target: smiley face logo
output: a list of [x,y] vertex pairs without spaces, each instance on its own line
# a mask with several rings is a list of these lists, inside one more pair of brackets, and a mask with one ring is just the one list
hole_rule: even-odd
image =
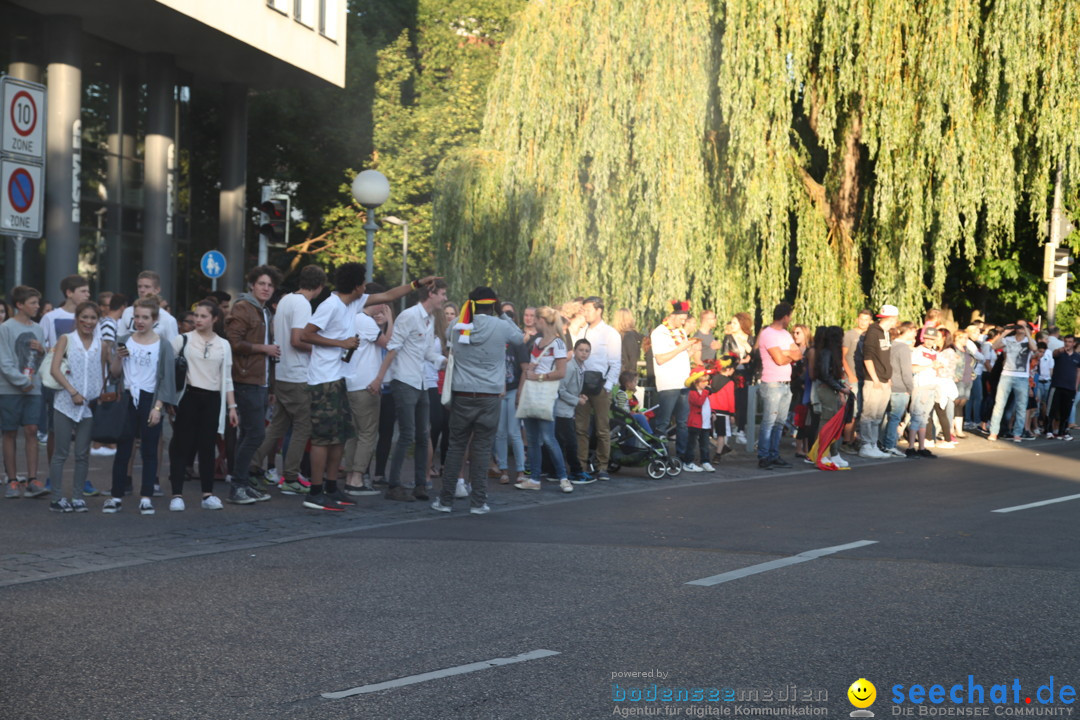
[[864,678],[860,678],[851,685],[848,690],[848,698],[852,705],[857,708],[866,708],[873,704],[876,698],[876,688],[872,683]]

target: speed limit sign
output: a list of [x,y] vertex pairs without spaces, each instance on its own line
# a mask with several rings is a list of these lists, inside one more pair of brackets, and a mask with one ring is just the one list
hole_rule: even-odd
[[31,162],[43,163],[45,154],[45,87],[40,84],[17,80],[6,75],[0,82],[0,109],[3,117],[1,153],[11,156],[19,156]]

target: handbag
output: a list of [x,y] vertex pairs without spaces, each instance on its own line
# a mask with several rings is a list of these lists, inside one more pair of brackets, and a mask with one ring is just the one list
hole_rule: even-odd
[[130,393],[123,388],[122,378],[118,380],[112,391],[106,391],[108,378],[103,361],[102,369],[103,377],[102,391],[97,399],[91,401],[90,408],[93,414],[91,434],[91,441],[103,444],[114,444],[133,438],[135,434],[135,414],[131,412],[131,404]]
[[452,389],[454,369],[455,365],[454,358],[454,354],[451,348],[447,362],[444,375],[442,391],[440,400],[443,406],[450,406],[452,399]]
[[586,370],[583,375],[581,393],[589,398],[597,395],[604,389],[604,375],[599,371],[590,371]]
[[559,383],[554,381],[544,382],[525,379],[519,391],[520,400],[515,415],[518,419],[528,418],[548,421],[552,421],[555,402],[558,396]]
[[[46,354],[41,365],[41,379],[43,387],[56,391],[61,390],[62,387],[52,374],[51,370],[54,353],[54,349],[50,349]],[[69,374],[69,366],[66,354],[61,361],[60,369],[63,374]]]
[[182,334],[182,345],[174,361],[175,367],[175,383],[176,391],[178,395],[184,391],[186,387],[188,368],[188,362],[184,353],[188,339],[187,334]]

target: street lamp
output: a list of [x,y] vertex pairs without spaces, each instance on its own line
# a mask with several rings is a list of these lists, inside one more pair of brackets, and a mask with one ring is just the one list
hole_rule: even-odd
[[[401,284],[404,285],[408,283],[407,268],[408,240],[408,233],[409,223],[395,216],[384,216],[383,221],[403,228],[403,246],[402,269],[402,280]],[[402,311],[405,307],[405,297],[401,298]]]
[[369,283],[373,279],[374,251],[374,241],[375,233],[379,228],[374,219],[374,209],[384,203],[390,195],[390,186],[386,176],[375,170],[366,170],[358,173],[351,186],[351,191],[354,198],[367,209],[367,220],[364,226],[366,233],[366,278]]

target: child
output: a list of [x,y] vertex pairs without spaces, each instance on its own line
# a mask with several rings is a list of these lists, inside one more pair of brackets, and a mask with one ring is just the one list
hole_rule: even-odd
[[639,412],[639,403],[635,394],[637,389],[638,379],[636,371],[632,370],[623,370],[619,376],[619,384],[612,399],[615,406],[631,415],[643,430],[651,435],[652,431],[647,415]]
[[[22,496],[34,498],[50,493],[42,483],[37,482],[38,446],[37,441],[38,419],[43,411],[39,367],[44,355],[45,332],[32,320],[39,313],[41,296],[39,290],[26,286],[17,286],[11,293],[16,315],[0,325],[0,428],[3,434],[3,456],[9,485],[4,497],[12,499]],[[27,468],[27,477],[21,482],[16,473],[16,434],[20,427],[24,430]]]
[[[690,408],[688,420],[689,440],[686,454],[683,458],[683,471],[692,473],[701,472],[715,472],[714,468],[708,461],[710,456],[709,449],[710,424],[705,421],[704,414],[712,415],[709,406],[709,377],[704,368],[699,366],[694,369],[686,382],[691,388],[689,395],[689,404]],[[695,446],[701,459],[701,466],[695,464],[694,459]]]
[[[584,364],[591,353],[591,343],[583,337],[575,343],[571,359],[567,362],[564,376],[560,379],[557,400],[554,411],[555,435],[566,463],[571,485],[590,484],[596,479],[584,471],[577,455],[577,441],[575,415],[577,407],[585,405],[589,399],[580,393],[583,382]],[[539,451],[536,462],[540,462]]]
[[709,404],[712,411],[712,420],[714,443],[717,462],[726,454],[733,450],[727,444],[727,440],[732,434],[735,412],[735,387],[734,376],[738,360],[737,356],[725,355],[717,359],[715,366],[715,373],[712,377]]

